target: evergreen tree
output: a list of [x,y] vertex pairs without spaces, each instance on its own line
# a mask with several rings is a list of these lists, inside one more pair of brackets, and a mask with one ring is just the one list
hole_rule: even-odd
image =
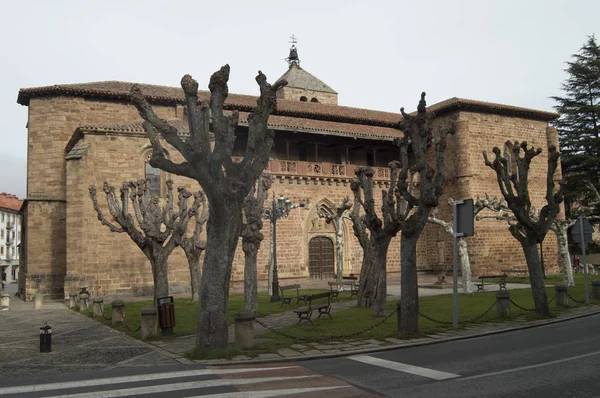
[[566,71],[569,76],[562,86],[564,97],[551,97],[559,104],[554,107],[562,116],[555,123],[559,133],[563,175],[565,180],[564,189],[566,194],[565,201],[569,214],[573,204],[588,206],[593,199],[593,195],[586,183],[591,182],[598,188],[600,184],[600,49],[594,36],[590,36],[578,53],[572,56],[573,60],[568,62]]

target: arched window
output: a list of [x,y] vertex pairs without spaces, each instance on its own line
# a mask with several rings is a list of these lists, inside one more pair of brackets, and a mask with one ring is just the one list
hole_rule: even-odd
[[311,102],[315,103],[319,103],[318,102],[317,98],[313,98],[312,97]]
[[145,178],[147,181],[147,185],[150,191],[150,194],[159,197],[161,196],[161,170],[157,168],[152,167],[149,162],[152,155],[152,151],[149,151],[145,159]]
[[309,99],[305,96],[301,96],[300,99],[301,102],[307,102],[308,100]]

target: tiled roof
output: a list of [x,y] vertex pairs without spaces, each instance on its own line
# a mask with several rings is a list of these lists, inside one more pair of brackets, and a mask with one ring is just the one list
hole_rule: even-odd
[[67,160],[75,159],[79,159],[83,157],[87,150],[90,146],[90,144],[87,144],[77,143],[72,149],[71,148],[65,158]]
[[23,202],[23,200],[17,199],[19,198],[15,195],[10,194],[2,192],[1,194],[0,192],[0,208],[2,209],[6,209],[14,211],[19,211]]
[[304,89],[322,92],[337,94],[338,93],[322,81],[311,74],[302,68],[294,62],[292,62],[289,67],[288,71],[276,81],[285,80],[288,82],[287,87]]
[[[334,105],[286,100],[278,100],[275,115],[357,124],[390,127],[395,127],[401,118],[401,114]],[[125,101],[129,102],[129,94],[131,87],[134,83],[114,81],[59,85],[20,89],[17,102],[23,105],[28,105],[31,98],[45,96],[80,96],[84,97]],[[553,112],[548,112],[506,105],[463,99],[455,97],[431,106],[427,109],[441,114],[456,110],[463,110],[530,118],[537,120],[548,121],[556,119],[560,116]],[[183,92],[180,88],[143,84],[139,84],[142,90],[151,103],[162,104],[185,104]],[[257,97],[248,95],[230,94],[227,99],[226,109],[236,109],[240,111],[250,112],[255,108]],[[199,100],[208,100],[210,95],[209,91],[199,91]]]
[[[270,116],[268,126],[273,129],[290,130],[309,133],[325,133],[329,135],[334,135],[345,136],[354,138],[377,139],[384,139],[388,140],[397,137],[401,137],[402,133],[396,129],[386,127],[374,126],[368,126],[335,122],[280,116]],[[141,120],[123,124],[84,125],[79,127],[77,131],[87,131],[125,133],[145,133]],[[180,135],[184,137],[189,136],[189,127],[187,121],[179,119],[167,120],[177,128]],[[247,125],[249,113],[245,112],[240,112],[240,125]]]

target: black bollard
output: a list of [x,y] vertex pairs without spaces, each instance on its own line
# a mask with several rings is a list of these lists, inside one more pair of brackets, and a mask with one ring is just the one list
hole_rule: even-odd
[[40,328],[40,353],[46,353],[51,352],[51,335],[52,331],[50,326],[45,322],[44,321],[44,325]]

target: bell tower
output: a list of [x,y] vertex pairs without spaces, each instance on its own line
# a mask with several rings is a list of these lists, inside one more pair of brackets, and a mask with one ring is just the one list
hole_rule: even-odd
[[291,100],[305,102],[320,103],[338,105],[338,93],[322,81],[300,67],[300,59],[298,53],[296,36],[292,35],[290,39],[291,46],[289,52],[289,56],[285,59],[288,64],[288,71],[277,80],[287,80],[288,85],[280,89],[277,93],[277,97],[281,99]]

